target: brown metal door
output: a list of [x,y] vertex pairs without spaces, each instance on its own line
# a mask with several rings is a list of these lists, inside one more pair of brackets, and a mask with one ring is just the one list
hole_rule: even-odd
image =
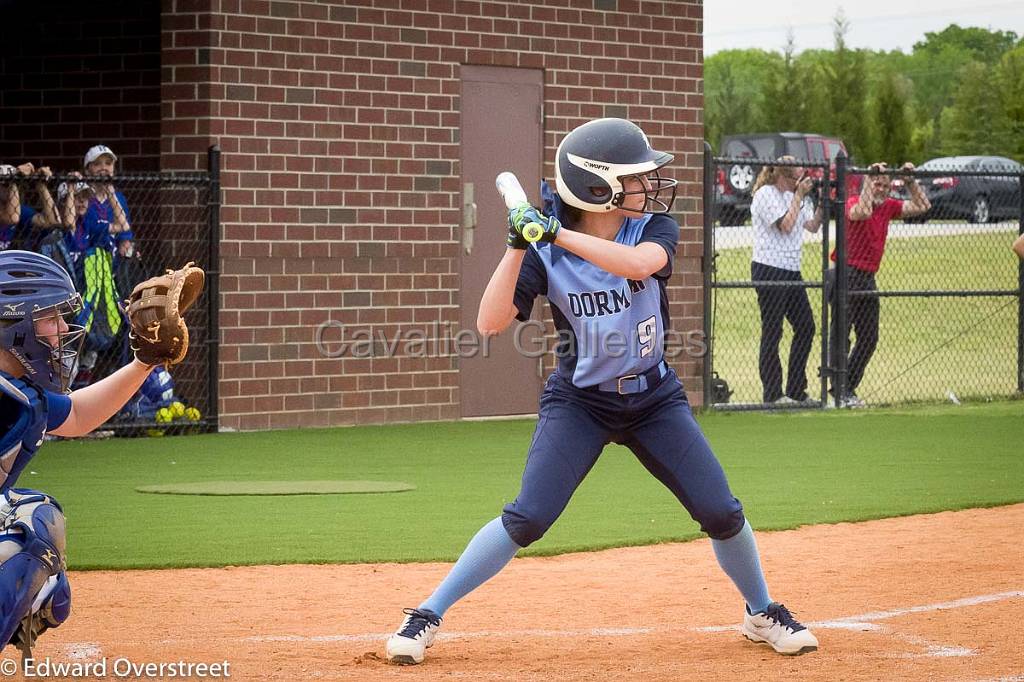
[[[463,213],[460,310],[461,329],[476,331],[476,319],[480,300],[490,276],[505,251],[506,208],[493,183],[498,173],[509,170],[516,174],[533,204],[538,206],[543,147],[542,113],[543,101],[543,72],[538,70],[464,65],[461,69],[461,156]],[[517,351],[514,342],[517,322],[501,335],[490,339],[486,350],[459,359],[461,414],[467,417],[535,413],[542,383],[538,371],[538,359]]]

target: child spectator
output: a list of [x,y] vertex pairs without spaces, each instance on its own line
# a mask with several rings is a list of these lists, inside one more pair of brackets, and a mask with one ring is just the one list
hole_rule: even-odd
[[88,150],[83,161],[85,175],[92,178],[91,187],[93,192],[81,221],[75,232],[75,247],[82,250],[81,260],[83,305],[78,321],[87,331],[84,351],[81,357],[81,381],[95,381],[119,365],[118,341],[123,330],[123,319],[118,303],[124,296],[119,292],[115,281],[113,263],[114,235],[130,232],[130,218],[125,198],[112,183],[118,158],[111,149],[104,145],[95,145]]
[[79,181],[71,184],[63,183],[58,187],[58,200],[61,223],[59,228],[51,231],[40,243],[39,252],[61,265],[68,272],[79,293],[83,290],[84,285],[81,267],[81,260],[86,249],[88,240],[84,232],[84,216],[93,193],[92,189],[87,183]]
[[84,171],[87,176],[112,179],[109,181],[97,181],[93,183],[94,198],[90,202],[86,218],[87,222],[95,222],[108,227],[110,235],[131,230],[127,201],[123,194],[116,189],[112,181],[116,170],[117,157],[111,149],[104,145],[96,145],[89,149],[84,158]]

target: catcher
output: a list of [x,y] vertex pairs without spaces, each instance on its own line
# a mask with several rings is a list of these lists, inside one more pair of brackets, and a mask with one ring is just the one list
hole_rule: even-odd
[[37,253],[11,250],[0,252],[0,649],[12,643],[28,658],[37,635],[62,623],[70,614],[70,588],[65,572],[65,523],[60,504],[43,492],[12,487],[42,443],[46,432],[65,437],[84,436],[105,422],[132,397],[156,365],[174,365],[185,357],[188,346],[188,331],[181,317],[202,291],[205,273],[192,265],[139,284],[132,293],[127,306],[134,361],[93,385],[68,393],[77,368],[77,357],[84,334],[83,327],[69,323],[81,308],[81,298],[65,270],[52,260]]

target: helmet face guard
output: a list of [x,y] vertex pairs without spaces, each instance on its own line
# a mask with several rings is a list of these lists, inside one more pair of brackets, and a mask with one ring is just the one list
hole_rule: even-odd
[[[612,203],[621,210],[642,214],[660,214],[669,213],[675,198],[678,184],[677,180],[661,176],[659,170],[656,169],[649,174],[641,175],[625,176],[618,178],[621,187],[626,179],[632,178],[641,183],[645,189],[633,191],[620,191],[612,197]],[[636,209],[628,208],[623,205],[627,197],[635,195],[645,195],[645,203],[642,209]],[[666,196],[662,198],[662,192],[666,192]]]
[[[25,370],[26,376],[41,387],[56,392],[67,393],[78,371],[78,358],[85,336],[84,326],[73,323],[82,307],[81,296],[75,293],[65,301],[48,307],[36,309],[17,322],[4,327],[0,333],[0,345],[12,355]],[[42,338],[37,334],[41,327],[50,327]]]

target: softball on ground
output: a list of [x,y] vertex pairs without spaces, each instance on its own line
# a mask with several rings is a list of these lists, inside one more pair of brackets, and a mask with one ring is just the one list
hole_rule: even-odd
[[196,422],[200,420],[202,416],[200,412],[196,407],[190,407],[184,410],[184,417],[190,421]]
[[175,420],[182,417],[185,415],[186,411],[185,407],[183,403],[179,401],[176,401],[171,403],[169,407],[171,415]]
[[172,421],[173,417],[170,408],[165,407],[157,410],[155,415],[155,419],[157,423],[168,423]]

